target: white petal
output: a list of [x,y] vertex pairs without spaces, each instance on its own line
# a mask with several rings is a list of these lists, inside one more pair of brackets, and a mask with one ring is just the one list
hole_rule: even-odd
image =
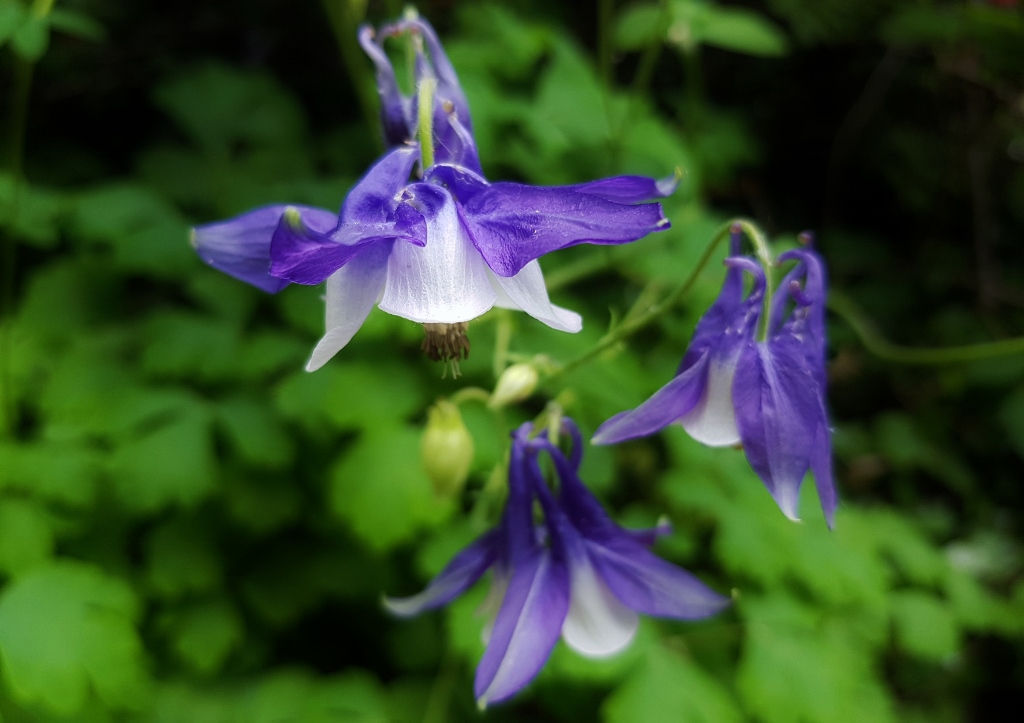
[[736,359],[721,361],[713,359],[709,362],[706,388],[703,397],[691,411],[679,419],[680,423],[695,440],[712,447],[731,446],[740,443],[740,436],[735,417],[732,392],[732,388],[736,365]]
[[458,217],[454,202],[449,200],[427,224],[427,242],[421,247],[401,240],[396,241],[388,263],[386,285],[380,308],[389,313],[421,323],[452,323],[466,321],[478,317],[494,305],[496,295],[487,277],[488,269],[481,255],[472,244]]
[[538,260],[532,260],[513,277],[501,277],[488,270],[489,276],[497,294],[496,306],[521,310],[549,326],[558,330],[576,333],[582,328],[582,320],[579,314],[551,304]]
[[567,645],[584,656],[598,658],[610,656],[626,648],[633,639],[639,624],[639,617],[637,613],[624,605],[609,589],[591,563],[588,557],[571,565],[571,594],[569,611],[562,627],[562,636]]
[[390,244],[375,244],[358,255],[326,280],[326,332],[315,348],[306,366],[307,371],[314,371],[322,366],[348,343],[361,326],[379,297],[386,276],[387,260]]

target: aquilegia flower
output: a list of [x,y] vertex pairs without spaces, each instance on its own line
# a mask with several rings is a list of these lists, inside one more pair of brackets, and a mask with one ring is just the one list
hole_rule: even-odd
[[[766,280],[763,268],[751,257],[738,255],[742,231],[734,227],[728,269],[720,295],[699,322],[675,378],[636,409],[613,416],[599,428],[592,441],[597,444],[611,444],[651,434],[676,421],[695,439],[710,446],[742,445],[748,460],[787,517],[798,519],[798,493],[805,474],[812,470],[825,517],[831,527],[837,500],[832,471],[831,436],[826,412],[825,337],[824,313],[826,289],[825,269],[819,255],[808,247],[781,254],[779,262],[797,262],[782,281],[768,311],[763,342],[756,339],[763,311]],[[744,271],[753,277],[753,287],[744,299]]]
[[[583,442],[575,425],[565,418],[562,425],[574,439],[569,459],[544,437],[530,438],[534,426],[528,422],[514,432],[508,479],[509,497],[500,524],[459,553],[422,593],[404,599],[385,598],[385,606],[396,615],[409,616],[445,605],[471,587],[488,570],[492,571],[491,590],[484,607],[494,616],[484,631],[487,648],[476,671],[475,694],[480,707],[511,697],[539,673],[560,635],[572,649],[588,657],[605,657],[628,647],[638,627],[638,613],[687,620],[704,618],[722,610],[730,602],[684,570],[654,555],[648,548],[667,529],[625,530],[614,523],[578,477]],[[553,495],[539,466],[538,455],[542,450],[551,456],[559,482],[559,495]],[[544,517],[543,525],[534,521],[534,500],[539,501]]]
[[[383,28],[380,35],[406,32],[426,39],[430,58],[418,47],[416,69],[419,96],[410,99],[400,95],[390,63],[370,28],[361,29],[360,40],[376,64],[385,138],[392,147],[353,188],[338,215],[312,207],[276,205],[257,209],[230,220],[195,228],[192,243],[206,263],[273,294],[290,283],[318,284],[326,280],[326,333],[313,352],[306,369],[316,370],[348,343],[376,304],[386,312],[423,324],[428,334],[423,349],[436,360],[456,360],[469,354],[465,323],[495,306],[520,309],[553,328],[574,333],[582,327],[579,314],[551,305],[537,258],[549,252],[582,243],[615,244],[628,243],[669,226],[659,203],[640,203],[672,193],[676,183],[635,176],[621,176],[565,187],[538,187],[515,183],[489,183],[481,174],[467,103],[454,71],[429,24],[414,18]],[[431,102],[432,133],[419,133],[428,150],[415,143],[419,102]],[[418,161],[420,180],[409,180]]]

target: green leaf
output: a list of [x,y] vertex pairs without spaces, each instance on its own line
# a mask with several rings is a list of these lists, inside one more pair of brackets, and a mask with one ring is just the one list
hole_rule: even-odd
[[645,661],[602,705],[602,719],[607,723],[645,723],[651,721],[670,721],[681,723],[725,723],[743,721],[744,717],[727,688],[689,659],[682,657],[658,644],[648,648]]
[[176,519],[157,527],[150,535],[146,543],[147,559],[147,579],[152,590],[161,597],[176,598],[190,592],[207,592],[219,586],[222,576],[220,562],[216,551],[209,540],[204,528],[192,521]]
[[410,539],[421,526],[437,524],[447,518],[453,508],[450,501],[436,498],[419,462],[419,432],[409,427],[376,427],[365,432],[341,458],[331,472],[331,508],[365,544],[375,550],[384,551]]
[[960,645],[959,630],[954,616],[948,605],[932,595],[917,591],[895,592],[892,597],[892,613],[897,639],[901,647],[910,654],[924,659],[939,662],[947,661],[958,652]]
[[172,645],[178,656],[197,672],[208,675],[218,671],[234,648],[245,638],[242,621],[234,607],[225,601],[212,601],[189,607],[174,621]]
[[625,10],[617,20],[615,29],[614,40],[616,46],[626,50],[638,50],[666,40],[670,17],[662,5],[652,3],[632,5]]
[[110,249],[115,263],[124,270],[142,272],[158,277],[174,277],[199,266],[199,262],[188,244],[189,228],[178,212],[163,199],[145,187],[137,184],[126,183],[102,187],[82,193],[77,198],[72,217],[72,222],[78,237],[92,244],[98,244]]
[[0,203],[6,210],[0,217],[0,222],[6,226],[12,226],[19,239],[39,248],[51,248],[59,241],[59,221],[68,210],[68,199],[64,194],[29,183],[23,179],[19,182],[16,210],[12,223],[10,209],[14,203],[15,185],[10,175],[6,173],[0,173]]
[[210,65],[167,82],[157,89],[154,99],[182,128],[207,150],[225,152],[238,142],[269,146],[294,145],[304,134],[302,113],[295,101],[275,80],[264,75],[219,65]]
[[73,443],[44,442],[27,445],[13,445],[0,443],[0,488],[20,490],[46,500],[77,508],[86,507],[93,501],[98,480],[102,471],[100,452],[90,447]]
[[34,62],[40,59],[45,53],[48,47],[50,30],[49,22],[47,17],[38,17],[34,13],[30,13],[14,33],[12,37],[12,46],[15,52],[25,61]]
[[0,4],[0,47],[11,39],[22,23],[25,17],[25,11],[20,2],[4,2]]
[[194,505],[213,491],[216,477],[216,467],[211,440],[209,415],[202,407],[195,405],[156,428],[122,444],[114,452],[111,468],[116,488],[122,501],[135,510],[151,512],[173,504]]
[[100,23],[86,14],[77,11],[57,7],[50,10],[49,17],[51,27],[73,36],[96,42],[101,42],[106,39],[106,31]]
[[694,22],[693,32],[695,39],[699,42],[724,49],[755,56],[776,57],[785,55],[788,51],[788,43],[784,34],[772,23],[756,12],[748,10],[706,5],[698,20]]
[[3,660],[5,678],[14,698],[24,703],[39,703],[57,714],[72,715],[84,707],[91,688],[108,707],[121,708],[134,705],[143,693],[146,679],[142,661],[142,649],[134,624],[137,614],[137,605],[131,589],[122,581],[108,576],[96,568],[78,562],[63,562],[35,571],[15,581],[0,594],[0,656]]
[[146,323],[146,344],[142,356],[142,367],[150,374],[160,377],[193,377],[205,380],[218,381],[233,377],[241,339],[241,329],[238,322],[184,311],[167,311],[151,314]]
[[52,526],[48,517],[40,506],[28,500],[9,499],[0,501],[0,569],[13,576],[19,576],[39,567],[48,561],[52,555],[54,543]]
[[276,469],[288,466],[294,455],[294,446],[291,438],[271,409],[266,404],[251,398],[235,397],[222,402],[217,408],[217,417],[232,446],[243,460],[255,466]]
[[894,703],[876,672],[872,646],[861,635],[848,610],[832,617],[782,594],[777,593],[767,598],[741,598],[740,610],[746,621],[746,636],[738,672],[738,688],[752,714],[767,723],[828,723],[839,720],[855,723],[881,723],[894,720]]
[[282,479],[278,476],[268,480],[255,479],[250,475],[239,472],[227,476],[224,489],[225,503],[232,519],[251,531],[258,533],[268,533],[294,520],[299,514],[302,503],[302,495],[291,479]]

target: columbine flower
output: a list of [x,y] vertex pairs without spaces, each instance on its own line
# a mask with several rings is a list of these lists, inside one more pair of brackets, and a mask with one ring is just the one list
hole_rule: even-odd
[[[496,615],[484,630],[487,647],[476,672],[475,693],[480,707],[511,697],[539,673],[560,635],[572,649],[588,657],[603,657],[617,653],[630,644],[638,625],[638,613],[689,620],[707,617],[723,609],[730,602],[684,570],[655,556],[648,548],[665,527],[639,531],[625,530],[614,523],[577,476],[583,448],[579,432],[570,420],[562,420],[575,442],[569,458],[544,438],[531,439],[532,423],[523,424],[513,435],[509,480],[509,495],[501,523],[458,554],[421,594],[405,599],[385,598],[386,607],[396,615],[409,616],[447,604],[474,584],[488,569],[492,570],[491,592],[484,606]],[[560,488],[557,498],[549,489],[538,464],[538,452],[547,451],[554,463]],[[543,526],[534,523],[533,502],[539,500],[544,516]]]
[[[212,266],[272,293],[291,283],[318,284],[326,280],[326,332],[309,359],[307,370],[317,369],[348,343],[374,306],[424,325],[427,335],[423,349],[435,360],[456,360],[468,354],[467,322],[495,306],[522,310],[553,328],[574,333],[582,327],[579,314],[551,305],[537,258],[549,252],[581,243],[623,244],[669,227],[659,203],[640,203],[672,193],[676,182],[625,175],[573,186],[538,187],[515,183],[490,183],[481,175],[466,102],[453,69],[430,26],[423,20],[406,20],[382,30],[382,35],[409,32],[426,38],[429,60],[419,48],[416,66],[418,85],[436,88],[414,100],[400,95],[390,63],[368,28],[359,37],[377,66],[386,140],[394,146],[351,191],[338,217],[325,210],[294,206],[268,206],[227,221],[195,228],[192,241],[202,259]],[[432,102],[434,164],[424,163],[431,156],[410,140],[416,134],[417,102]],[[415,162],[419,161],[422,180],[409,182]]]
[[[832,472],[831,436],[826,411],[825,338],[824,311],[826,291],[825,271],[819,255],[810,249],[797,249],[780,255],[779,262],[796,261],[796,266],[785,276],[767,314],[764,342],[755,339],[763,311],[766,278],[762,267],[750,257],[739,256],[740,229],[733,229],[731,257],[725,261],[729,268],[718,299],[700,320],[675,378],[636,409],[613,416],[599,428],[592,441],[597,444],[611,444],[651,434],[676,421],[695,439],[710,446],[742,445],[748,460],[786,516],[798,520],[798,494],[805,473],[812,470],[825,518],[831,527],[837,501]],[[753,287],[744,299],[743,272],[753,276]]]

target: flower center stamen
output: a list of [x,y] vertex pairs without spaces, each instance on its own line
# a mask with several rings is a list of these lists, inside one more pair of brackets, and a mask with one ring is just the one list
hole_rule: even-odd
[[451,324],[437,323],[424,323],[425,337],[421,347],[424,353],[433,361],[453,362],[457,370],[457,362],[461,359],[467,359],[470,351],[470,343],[467,335],[468,329],[468,322],[459,322]]

